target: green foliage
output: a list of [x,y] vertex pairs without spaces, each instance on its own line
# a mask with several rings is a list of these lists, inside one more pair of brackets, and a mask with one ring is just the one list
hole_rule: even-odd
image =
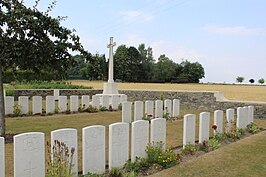
[[265,83],[265,80],[262,78],[258,80],[258,83],[263,84]]
[[108,177],[124,177],[125,175],[122,169],[116,168],[112,168],[109,172]]
[[89,105],[89,108],[88,106],[87,110],[89,113],[93,113],[98,112],[98,109],[97,108],[92,106],[93,105]]
[[250,133],[255,134],[261,131],[261,128],[257,126],[257,125],[252,122],[252,124],[251,122],[248,126],[247,124],[247,131]]
[[103,174],[99,174],[93,173],[88,172],[86,175],[81,175],[78,177],[104,177],[104,175]]
[[183,154],[191,154],[191,155],[195,153],[197,151],[196,146],[189,143],[185,145],[182,151]]
[[124,169],[129,172],[133,171],[136,172],[140,172],[148,168],[149,166],[148,161],[147,163],[147,159],[138,157],[136,157],[135,162],[131,162],[129,159],[124,166]]
[[73,158],[75,151],[75,149],[73,148],[69,149],[66,144],[57,140],[55,140],[52,149],[52,151],[49,150],[50,149],[50,145],[51,144],[47,143],[48,150],[49,156],[48,168],[47,169],[46,177],[60,177],[62,176],[67,177],[71,177],[76,174],[74,173],[76,172],[72,172],[74,164],[73,163]]
[[13,89],[7,89],[6,92],[6,96],[14,96],[15,90]]
[[122,105],[123,104],[119,103],[118,108],[119,111],[123,110],[122,109]]
[[244,77],[238,76],[236,79],[236,80],[238,83],[242,83],[244,81]]
[[13,112],[15,117],[21,116],[22,114],[21,106],[16,104],[17,105],[14,105],[13,109],[14,107]]
[[216,138],[211,138],[208,143],[208,145],[210,149],[210,150],[214,150],[219,148],[221,145],[219,141],[220,140],[214,139]]
[[172,150],[168,149],[167,148],[164,152],[163,148],[164,144],[161,142],[151,142],[147,147],[145,151],[146,151],[147,155],[147,162],[150,164],[156,164],[160,166],[165,169],[168,168],[169,168],[177,164],[177,159],[178,161],[180,157],[173,152]]
[[109,110],[105,107],[101,105],[100,104],[99,111],[106,111]]
[[164,93],[160,93],[160,100],[163,101],[164,99]]
[[167,107],[165,107],[165,113],[163,114],[163,118],[167,119],[165,120],[170,120],[171,118],[171,116],[169,112]]
[[109,111],[113,111],[113,108],[111,104],[110,103],[108,110]]

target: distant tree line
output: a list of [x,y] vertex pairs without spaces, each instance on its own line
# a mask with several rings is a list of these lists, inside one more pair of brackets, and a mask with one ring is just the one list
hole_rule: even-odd
[[[243,82],[245,78],[241,76],[238,76],[236,79],[236,80],[238,83],[242,83]],[[263,84],[264,84],[265,81],[264,78],[260,78],[262,79],[258,79],[258,83]],[[252,84],[256,81],[252,78],[248,80],[250,81],[249,82]]]
[[[178,64],[163,54],[159,57],[157,62],[154,60],[152,48],[150,47],[146,48],[144,44],[140,44],[138,49],[132,46],[128,47],[126,45],[122,45],[118,46],[114,54],[114,78],[116,81],[127,82],[159,82],[194,83],[198,83],[200,79],[204,77],[204,69],[200,63],[196,62],[189,62],[187,59]],[[106,61],[105,55],[95,54],[90,61],[87,61],[80,55],[73,56],[77,64],[73,67],[69,68],[68,75],[72,78],[80,78],[92,80],[107,80],[108,70],[108,61]]]

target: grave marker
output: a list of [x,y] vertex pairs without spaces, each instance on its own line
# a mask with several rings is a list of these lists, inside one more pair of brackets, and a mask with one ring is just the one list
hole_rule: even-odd
[[172,112],[172,101],[168,99],[167,98],[164,102],[164,114],[168,113],[171,118]]
[[19,105],[21,110],[21,114],[28,114],[29,110],[29,98],[26,96],[19,96],[18,99],[18,105]]
[[116,123],[109,125],[109,169],[112,169],[113,167],[122,168],[128,159],[129,151],[129,124],[127,123]]
[[111,103],[112,107],[113,110],[118,110],[118,106],[120,101],[120,99],[118,95],[112,95],[112,105]]
[[236,126],[238,129],[242,129],[245,128],[245,112],[243,107],[238,107],[237,110],[237,115]]
[[180,100],[178,99],[174,99],[173,102],[173,115],[171,116],[175,117],[178,117],[180,113]]
[[131,123],[132,119],[132,102],[123,102],[122,105],[122,122],[129,123]]
[[78,176],[78,153],[77,136],[77,130],[75,129],[69,128],[65,128],[67,129],[61,129],[55,130],[51,132],[51,149],[52,151],[52,147],[55,140],[59,140],[57,141],[65,143],[68,148],[69,148],[69,153],[73,147],[74,149],[73,162],[74,166],[73,167],[73,171],[71,171],[76,173],[75,177],[76,176]]
[[219,133],[223,133],[223,111],[219,110],[216,110],[214,113],[214,125],[218,126],[217,127],[216,132]]
[[0,137],[0,177],[4,177],[5,175],[5,146],[4,137]]
[[127,95],[123,94],[120,96],[120,101],[121,103],[126,102],[127,102]]
[[163,101],[161,100],[156,100],[155,103],[155,118],[162,118],[163,116]]
[[5,115],[12,114],[13,114],[14,108],[14,97],[12,96],[7,96],[4,98],[5,102]]
[[109,109],[109,95],[103,95],[102,98],[102,107],[107,108],[105,109]]
[[42,112],[42,97],[40,96],[33,96],[32,99],[32,109],[33,115],[36,114],[41,114]]
[[79,104],[79,100],[77,95],[74,95],[70,96],[70,111],[73,112],[78,112]]
[[234,109],[227,109],[226,112],[226,132],[229,133],[231,132],[234,127],[234,120],[235,122],[234,117]]
[[14,136],[14,177],[44,177],[45,175],[45,154],[44,133],[36,132],[31,132],[29,133],[25,133]]
[[165,145],[163,145],[163,149],[165,150],[166,144],[166,119],[162,118],[156,118],[151,120],[151,136],[150,140],[151,144],[153,142],[161,142]]
[[55,112],[55,103],[54,96],[46,96],[46,114],[53,113]]
[[147,116],[154,117],[154,101],[145,101],[145,113]]
[[99,109],[99,103],[100,99],[98,95],[93,95],[92,98],[92,106],[98,109]]
[[200,112],[199,127],[199,143],[203,143],[205,141],[209,141],[209,130],[210,126],[209,128],[210,124],[210,113],[208,112],[202,112],[201,114]]
[[97,125],[93,126],[91,126],[83,128],[82,131],[82,151],[83,157],[82,161],[83,169],[83,175],[87,174],[88,172],[92,173],[103,174],[105,171],[105,126]]
[[131,142],[132,140],[131,147],[131,161],[134,162],[135,162],[136,157],[140,157],[144,158],[147,156],[145,150],[149,142],[149,122],[144,120],[137,120],[139,121],[134,121],[132,124],[132,132],[131,137],[132,135]]
[[66,112],[68,108],[67,97],[68,96],[59,96],[58,104],[59,112]]
[[53,90],[54,94],[54,100],[57,101],[59,99],[60,91],[59,89],[55,89]]
[[192,114],[187,114],[184,116],[183,129],[183,148],[185,148],[185,145],[189,144],[194,145],[195,145],[195,131],[196,119],[196,115]]
[[141,101],[135,101],[134,104],[134,121],[141,120],[142,120],[143,116],[143,102]]
[[89,107],[90,97],[89,95],[84,95],[81,97],[82,107],[86,109],[87,108]]
[[249,108],[248,112],[248,116],[249,124],[254,122],[254,106],[248,106],[248,110]]

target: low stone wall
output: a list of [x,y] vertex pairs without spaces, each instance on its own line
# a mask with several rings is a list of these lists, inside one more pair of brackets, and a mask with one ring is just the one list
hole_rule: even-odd
[[[229,108],[235,108],[245,106],[253,105],[255,108],[255,118],[266,119],[266,102],[258,102],[242,101],[238,101],[226,100],[221,92],[195,91],[172,91],[150,90],[120,90],[119,93],[128,95],[128,101],[134,101],[138,100],[142,101],[149,100],[156,100],[162,97],[165,99],[179,99],[182,107],[188,108],[199,109],[203,111],[214,111],[219,109],[221,110],[225,110]],[[60,95],[68,96],[73,95],[80,95],[78,96],[87,95],[91,96],[97,94],[104,92],[102,90],[98,90],[90,89],[92,90],[84,89],[78,89],[68,90],[60,89]],[[31,97],[35,95],[42,96],[44,97],[49,95],[53,95],[53,90],[47,90],[16,90],[14,94],[16,100],[20,96],[29,96]]]

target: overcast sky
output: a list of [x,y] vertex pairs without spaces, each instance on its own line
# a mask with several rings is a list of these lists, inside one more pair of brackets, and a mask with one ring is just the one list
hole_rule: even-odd
[[[205,69],[205,78],[200,81],[205,82],[234,83],[237,76],[244,76],[246,82],[253,77],[256,81],[261,78],[266,78],[266,0],[130,0],[97,0],[93,1],[89,0],[59,0],[51,15],[55,17],[59,15],[69,17],[66,21],[62,23],[66,27],[75,29],[77,34],[81,37],[82,43],[86,49],[92,53],[108,54],[107,44],[109,41],[109,37],[113,36],[115,42],[119,45],[123,44],[137,47],[142,43],[153,48],[154,56],[156,60],[160,54],[164,54],[176,62],[180,63],[184,59],[191,61],[197,61],[202,64]],[[45,10],[50,0],[42,0],[38,9]],[[34,4],[34,0],[24,0],[29,7]]]

